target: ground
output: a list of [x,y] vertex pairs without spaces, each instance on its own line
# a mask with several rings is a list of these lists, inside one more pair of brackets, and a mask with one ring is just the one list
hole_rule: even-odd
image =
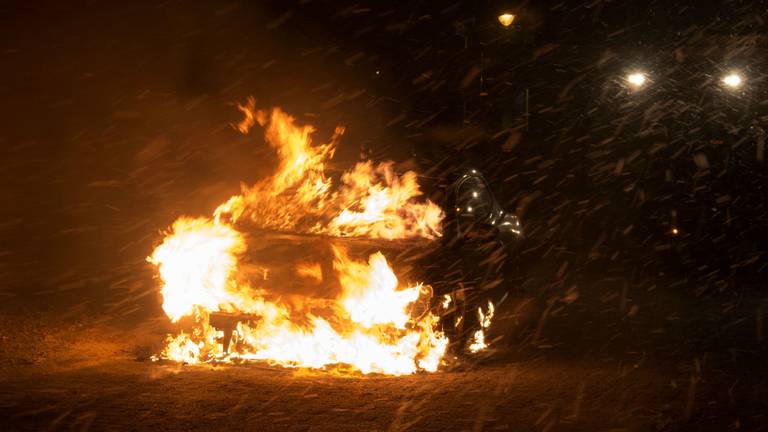
[[[275,430],[286,431],[515,430],[616,430],[764,430],[768,428],[768,380],[765,365],[766,347],[762,337],[762,299],[742,297],[737,301],[714,296],[704,300],[656,287],[651,292],[634,292],[631,298],[611,295],[606,282],[576,296],[573,291],[545,304],[508,303],[497,322],[497,333],[506,333],[485,356],[453,362],[437,373],[398,377],[374,376],[343,376],[335,372],[286,369],[262,363],[231,366],[193,366],[149,361],[148,356],[158,350],[168,323],[161,317],[130,323],[97,315],[59,320],[50,319],[53,315],[18,312],[3,314],[0,353],[0,415],[8,430]],[[526,313],[536,317],[526,332],[518,328]]]

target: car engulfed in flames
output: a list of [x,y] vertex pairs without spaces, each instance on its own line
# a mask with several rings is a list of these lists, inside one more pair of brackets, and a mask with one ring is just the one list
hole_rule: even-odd
[[[246,117],[236,128],[246,134],[257,123],[264,128],[266,142],[275,149],[280,164],[272,175],[242,190],[215,209],[211,217],[182,217],[176,220],[148,259],[157,268],[162,285],[163,309],[172,323],[186,323],[187,330],[168,337],[164,350],[156,358],[190,363],[261,360],[286,367],[327,368],[394,375],[437,371],[450,343],[439,315],[450,306],[450,295],[436,299],[432,287],[418,282],[402,283],[384,253],[395,246],[408,249],[415,243],[439,247],[445,215],[442,208],[422,195],[415,172],[396,173],[391,162],[361,161],[335,181],[325,172],[344,128],[338,127],[328,143],[312,144],[313,126],[297,126],[295,119],[278,108],[267,111],[256,110],[253,98],[239,107]],[[472,347],[476,350],[484,348],[483,330],[490,325],[493,305],[489,311],[478,310],[480,322]]]
[[[262,360],[285,366],[317,368],[342,365],[364,373],[407,374],[420,370],[436,371],[449,341],[439,329],[439,318],[428,309],[415,317],[414,308],[420,298],[431,295],[430,290],[418,283],[403,287],[382,252],[371,253],[367,260],[352,259],[344,245],[334,243],[335,238],[363,237],[373,239],[439,238],[443,211],[429,200],[422,200],[415,173],[395,174],[391,163],[362,162],[343,175],[338,186],[324,172],[344,129],[338,128],[328,144],[312,145],[312,126],[297,126],[294,119],[277,107],[268,112],[255,110],[253,100],[241,108],[247,117],[237,127],[245,133],[257,122],[265,128],[265,138],[278,154],[279,166],[273,175],[246,188],[217,208],[211,218],[179,218],[147,260],[157,266],[162,283],[163,309],[172,322],[193,321],[192,330],[169,337],[160,358],[190,363]],[[319,296],[275,296],[282,289],[270,286],[269,268],[249,262],[249,248],[262,242],[256,231],[293,233],[329,240],[323,243],[333,256],[332,276],[315,261],[296,264],[297,279],[332,280],[338,285]]]

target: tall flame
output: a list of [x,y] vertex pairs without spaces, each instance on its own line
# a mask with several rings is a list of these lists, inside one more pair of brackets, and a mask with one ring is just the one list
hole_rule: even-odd
[[388,239],[416,237],[432,238],[439,237],[443,213],[440,207],[428,200],[416,201],[421,195],[416,173],[409,171],[400,176],[395,173],[391,161],[375,165],[370,161],[361,162],[341,177],[341,183],[336,189],[325,172],[328,163],[333,156],[339,139],[345,131],[339,126],[327,144],[312,145],[311,135],[316,131],[311,125],[297,126],[294,118],[275,107],[270,112],[254,111],[250,103],[239,108],[248,114],[244,123],[239,124],[240,130],[247,130],[248,119],[253,118],[266,128],[265,139],[276,150],[279,160],[278,169],[273,175],[242,190],[215,210],[214,214],[216,221],[227,220],[234,223],[246,216],[259,227],[297,232],[327,234],[337,236],[363,236]]
[[[325,172],[344,129],[339,126],[327,144],[312,145],[311,135],[316,131],[311,125],[297,126],[294,118],[275,107],[269,112],[255,110],[255,101],[250,98],[246,104],[237,106],[246,116],[236,127],[245,134],[257,123],[264,127],[266,140],[276,151],[280,163],[274,174],[250,186],[217,207],[212,218],[179,218],[148,260],[157,266],[162,283],[163,309],[173,323],[192,316],[196,324],[192,332],[170,337],[161,357],[189,363],[259,359],[287,366],[321,368],[333,365],[347,365],[363,373],[409,374],[419,370],[436,371],[449,341],[437,328],[438,318],[428,311],[415,318],[412,310],[419,299],[432,294],[420,284],[402,288],[384,255],[379,252],[370,255],[367,262],[350,258],[346,250],[332,246],[339,295],[328,301],[306,299],[298,304],[271,298],[264,281],[250,280],[247,272],[241,270],[239,262],[247,250],[247,242],[237,227],[252,226],[256,228],[342,237],[362,236],[371,238],[398,239],[417,237],[432,239],[439,236],[443,214],[440,208],[429,200],[418,200],[421,195],[415,172],[396,175],[392,163],[361,162],[341,176],[339,185]],[[211,325],[212,316],[223,312],[250,318],[239,319],[230,341],[223,341],[221,332]],[[298,264],[295,268],[299,278],[324,279],[319,265]]]

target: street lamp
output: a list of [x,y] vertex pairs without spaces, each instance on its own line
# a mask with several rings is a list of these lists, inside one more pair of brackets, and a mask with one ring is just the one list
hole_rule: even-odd
[[500,23],[503,27],[509,27],[514,21],[516,17],[514,14],[507,13],[503,13],[498,16],[498,19]]
[[732,89],[736,89],[742,86],[743,82],[742,78],[737,72],[732,72],[722,78],[723,85]]

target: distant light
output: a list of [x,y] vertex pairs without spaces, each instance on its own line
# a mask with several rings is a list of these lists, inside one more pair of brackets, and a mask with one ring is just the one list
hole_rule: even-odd
[[732,88],[736,88],[740,87],[743,83],[743,79],[739,74],[735,73],[731,73],[722,78],[722,83],[726,86]]
[[676,236],[680,233],[679,232],[678,228],[672,228],[672,231],[671,231],[674,236]]
[[514,14],[506,13],[505,13],[498,16],[498,19],[502,26],[507,27],[509,27],[514,21],[516,17]]
[[640,88],[646,83],[647,79],[645,74],[641,72],[635,72],[637,73],[632,73],[628,75],[626,79],[628,83],[632,86],[636,88]]

